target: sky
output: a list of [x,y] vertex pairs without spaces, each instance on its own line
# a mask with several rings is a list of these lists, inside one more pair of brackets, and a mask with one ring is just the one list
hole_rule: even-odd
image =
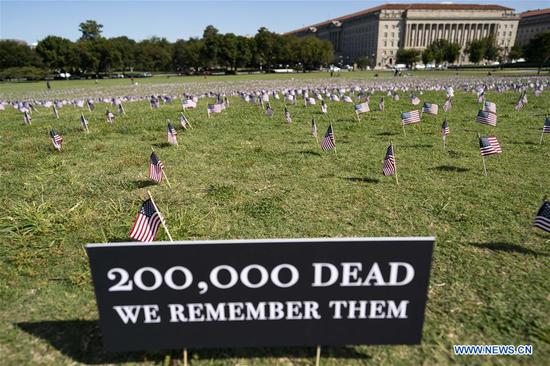
[[[20,39],[32,44],[52,34],[76,41],[80,37],[79,24],[85,20],[92,19],[103,25],[103,36],[110,38],[124,35],[139,41],[154,36],[163,37],[172,42],[178,39],[187,39],[191,37],[200,37],[205,27],[211,24],[224,33],[232,32],[240,35],[253,35],[262,25],[272,31],[281,33],[392,1],[384,1],[312,0],[298,1],[281,0],[277,1],[259,0],[237,1],[150,1],[139,0],[113,1],[54,1],[50,0],[32,1],[25,0],[11,1],[0,0],[0,39]],[[518,12],[533,9],[549,7],[550,2],[537,0],[532,1],[508,0],[485,1],[467,0],[453,3],[497,4],[513,8]],[[417,2],[442,2],[429,0],[413,1],[404,0],[392,2],[406,3]]]

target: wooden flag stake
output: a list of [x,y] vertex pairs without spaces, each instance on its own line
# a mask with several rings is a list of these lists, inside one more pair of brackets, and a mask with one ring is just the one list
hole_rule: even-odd
[[320,345],[317,345],[316,350],[316,361],[315,365],[318,366],[320,365],[320,361],[321,347]]
[[405,125],[402,121],[402,127],[404,135],[405,137],[406,135],[405,126],[404,128]]
[[[166,174],[164,170],[165,169],[162,169],[162,173],[170,189],[171,187],[172,189],[171,183],[170,185],[169,179],[168,179]],[[153,147],[152,146],[151,148],[154,153],[155,151]]]
[[[484,175],[487,176],[487,171],[486,167],[485,158],[483,154],[481,154],[483,163]],[[479,132],[478,135],[478,141],[479,143],[480,136]]]
[[443,135],[443,147],[445,151],[446,149],[446,137],[447,136]]
[[542,145],[543,141],[544,132],[544,128],[543,126],[543,131],[542,131],[539,143],[539,145]]
[[396,157],[395,150],[393,146],[393,142],[391,141],[390,140],[390,144],[392,147],[393,155],[394,159],[395,173],[396,184],[399,185],[397,169]]
[[188,353],[187,348],[184,348],[183,351],[183,358],[184,366],[188,366]]
[[337,155],[336,144],[335,139],[335,135],[334,130],[332,126],[332,123],[330,124],[333,135],[334,150],[336,158],[338,157]]
[[155,209],[155,210],[159,216],[161,223],[165,231],[169,238],[170,242],[173,242],[172,236],[171,235],[164,220],[164,218],[158,209],[149,190],[147,192]]

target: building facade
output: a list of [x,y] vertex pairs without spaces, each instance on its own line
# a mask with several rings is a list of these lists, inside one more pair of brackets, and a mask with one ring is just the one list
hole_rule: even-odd
[[367,58],[375,67],[383,67],[395,65],[397,51],[403,48],[424,49],[435,40],[444,39],[459,43],[462,47],[458,63],[468,63],[468,56],[463,52],[468,42],[493,35],[498,45],[507,53],[515,41],[519,18],[513,9],[497,5],[453,4],[386,4],[285,33],[299,36],[314,36],[331,41],[337,58],[343,63],[350,64],[360,58]]
[[550,8],[545,8],[547,9],[542,9],[530,11],[525,12],[520,14],[520,18],[516,40],[516,44],[521,46],[525,46],[533,38],[538,34],[543,32],[550,31]]

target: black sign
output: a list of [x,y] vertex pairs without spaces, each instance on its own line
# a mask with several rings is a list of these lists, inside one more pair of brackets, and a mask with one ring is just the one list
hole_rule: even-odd
[[340,238],[336,239],[253,240],[158,243],[91,244],[87,247],[96,295],[104,344],[108,351],[121,351],[217,347],[345,345],[352,344],[419,344],[421,339],[434,238]]

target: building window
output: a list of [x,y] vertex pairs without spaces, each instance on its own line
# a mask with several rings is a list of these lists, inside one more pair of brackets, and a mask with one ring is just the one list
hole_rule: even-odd
[[384,47],[387,47],[387,41],[384,41]]
[[395,33],[393,31],[391,34],[392,39],[393,38],[395,37]]
[[387,38],[388,34],[386,31],[384,34],[384,38]]
[[383,26],[385,27],[383,28],[388,29],[388,25],[387,24]]

